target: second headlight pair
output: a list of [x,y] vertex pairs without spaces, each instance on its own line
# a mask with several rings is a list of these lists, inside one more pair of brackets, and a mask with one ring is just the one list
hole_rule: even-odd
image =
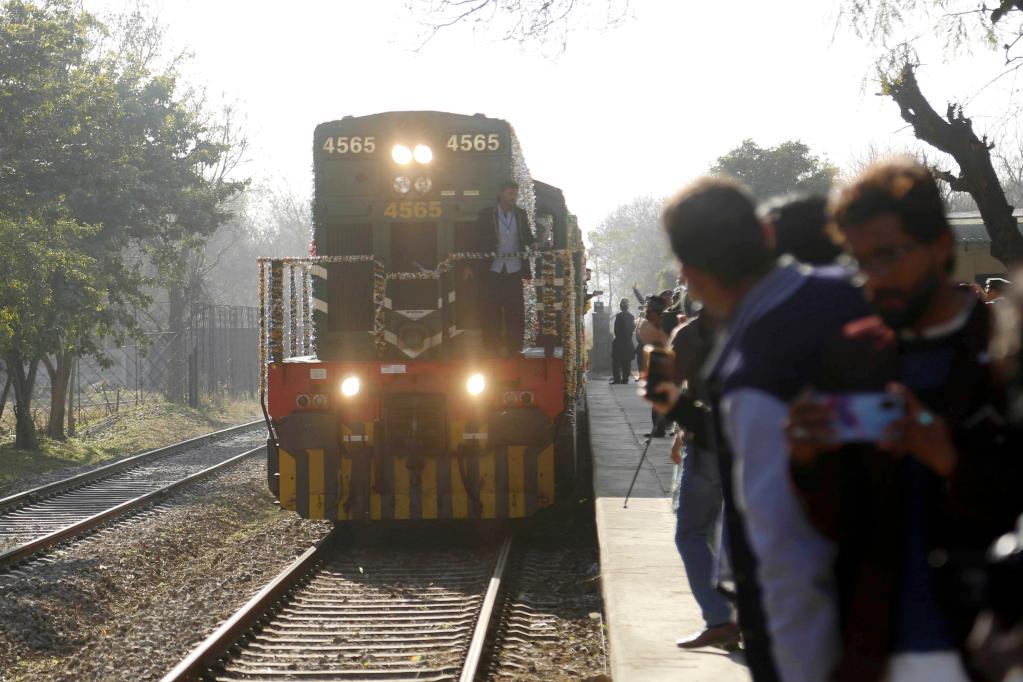
[[413,187],[421,194],[426,194],[430,192],[432,188],[432,182],[430,178],[425,176],[421,176],[415,179],[414,183],[409,177],[403,175],[395,177],[392,184],[392,188],[396,193],[404,195],[408,193]]

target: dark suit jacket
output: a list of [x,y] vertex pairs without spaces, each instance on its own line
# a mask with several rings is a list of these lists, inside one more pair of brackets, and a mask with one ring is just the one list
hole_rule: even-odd
[[[483,209],[479,213],[477,219],[477,227],[481,236],[480,241],[480,247],[482,252],[488,253],[497,251],[499,225],[498,220],[498,209],[497,205]],[[535,243],[535,237],[530,227],[527,214],[522,208],[514,207],[520,243],[523,250]],[[524,279],[532,279],[531,265],[528,259],[523,259],[523,267],[518,273]],[[489,261],[485,268],[490,269]]]
[[614,319],[613,332],[614,336],[613,343],[613,350],[629,356],[634,352],[633,341],[633,336],[635,333],[635,320],[633,315],[627,311],[621,311],[615,315]]

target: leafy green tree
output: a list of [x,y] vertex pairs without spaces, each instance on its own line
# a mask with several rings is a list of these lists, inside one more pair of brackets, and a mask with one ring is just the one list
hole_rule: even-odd
[[826,160],[812,154],[809,146],[797,140],[786,141],[774,147],[761,147],[751,139],[745,139],[741,144],[718,159],[710,172],[735,176],[747,186],[758,200],[763,200],[776,196],[794,192],[822,195],[827,193],[839,170]]
[[[921,36],[943,37],[946,51],[952,56],[976,48],[1000,50],[1005,53],[1005,69],[999,74],[978,73],[976,90],[980,91],[1000,78],[1014,74],[1023,64],[1023,1],[1001,0],[992,5],[966,0],[845,0],[841,20],[851,26],[857,34],[871,40],[880,48],[875,66],[882,93],[893,101],[917,138],[951,158],[959,170],[934,169],[937,175],[955,192],[967,192],[975,202],[990,236],[992,255],[1008,266],[1023,261],[1023,239],[1005,190],[1005,179],[992,155],[995,144],[985,133],[978,134],[962,103],[950,102],[941,110],[934,107],[924,94],[916,75],[924,61],[918,51]],[[1017,112],[1008,112],[1010,117],[1018,116]]]
[[[107,286],[113,281],[101,260],[88,255],[84,247],[97,232],[98,228],[63,219],[45,222],[32,218],[16,221],[0,216],[0,270],[5,273],[5,286],[0,287],[0,350],[14,387],[16,422],[16,447],[33,450],[37,444],[34,422],[31,416],[31,399],[40,360],[50,353],[60,352],[66,345],[65,336],[88,340],[100,335],[120,335],[122,327],[114,315],[102,321],[112,295]],[[85,317],[77,312],[82,309],[92,311],[90,335],[83,334],[77,327]],[[79,341],[78,352],[95,352],[96,348],[82,345]]]
[[175,273],[175,257],[184,247],[195,248],[228,218],[227,201],[244,186],[221,173],[230,145],[197,101],[181,94],[174,71],[155,73],[150,70],[152,51],[138,48],[145,35],[123,38],[118,49],[105,48],[105,27],[70,0],[7,0],[0,10],[0,168],[0,211],[12,224],[55,224],[60,221],[93,226],[89,232],[77,235],[72,248],[96,263],[88,272],[104,295],[102,306],[81,306],[81,280],[55,281],[46,305],[51,324],[45,327],[47,336],[29,335],[7,357],[8,370],[33,376],[39,361],[47,368],[53,388],[48,432],[53,437],[62,438],[66,390],[74,357],[88,353],[102,358],[102,340],[137,330],[131,308],[147,302],[146,288],[152,281],[143,275],[143,260],[125,254],[143,254],[162,274]]

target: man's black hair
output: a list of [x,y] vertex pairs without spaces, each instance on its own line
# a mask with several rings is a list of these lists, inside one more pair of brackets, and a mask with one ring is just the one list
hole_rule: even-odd
[[499,192],[509,188],[514,188],[519,189],[519,185],[516,181],[512,180],[505,180],[500,183],[499,188]]
[[725,176],[706,176],[689,185],[667,204],[662,219],[674,253],[683,264],[707,272],[727,286],[764,273],[771,267],[774,257],[768,245],[751,196],[744,186],[736,180]]
[[893,215],[898,218],[904,231],[920,243],[929,244],[951,230],[945,212],[945,207],[937,184],[930,170],[915,160],[907,157],[896,157],[878,162],[867,168],[856,180],[841,191],[833,205],[832,212],[836,224],[842,230],[856,227],[884,215]]
[[644,311],[647,312],[651,312],[662,313],[668,306],[659,295],[648,295],[645,300]]
[[842,253],[842,248],[836,243],[828,229],[827,199],[823,196],[801,195],[787,195],[767,202],[760,210],[763,220],[774,227],[775,241],[775,254],[780,255],[790,255],[802,262],[813,265],[825,265],[834,262]]

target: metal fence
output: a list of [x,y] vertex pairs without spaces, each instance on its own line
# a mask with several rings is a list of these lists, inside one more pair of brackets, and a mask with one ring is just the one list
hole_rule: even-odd
[[[258,309],[254,307],[195,304],[186,317],[186,329],[176,332],[168,331],[160,321],[149,323],[153,329],[143,331],[146,342],[105,349],[105,362],[89,357],[78,358],[72,371],[68,401],[77,422],[81,422],[106,417],[126,408],[169,399],[195,406],[224,397],[256,397],[258,390]],[[46,422],[50,408],[51,394],[49,376],[40,365],[33,398],[33,418],[40,427]],[[4,423],[13,419],[13,389],[10,389],[3,415]],[[0,390],[7,382],[5,368],[0,364]]]

